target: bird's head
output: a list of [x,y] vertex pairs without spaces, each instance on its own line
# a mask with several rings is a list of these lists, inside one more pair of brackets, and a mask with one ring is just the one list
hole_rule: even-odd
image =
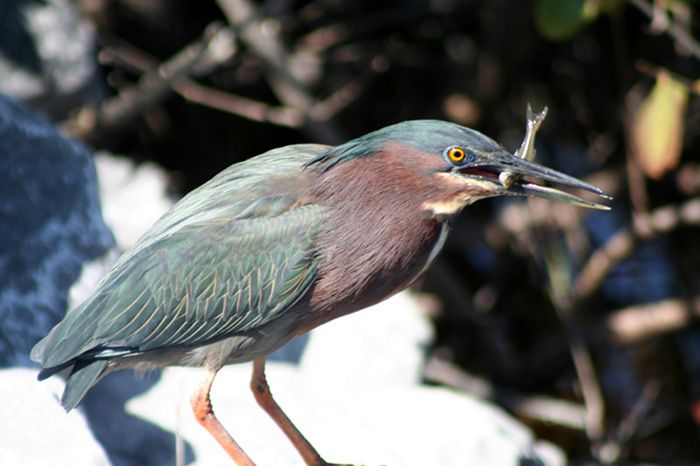
[[388,182],[401,173],[403,184],[417,190],[428,185],[430,190],[423,190],[422,208],[436,216],[448,216],[456,213],[466,206],[480,199],[498,196],[528,196],[544,198],[584,207],[607,210],[607,206],[586,200],[566,192],[534,182],[547,182],[562,186],[590,191],[604,198],[608,198],[601,190],[576,178],[521,158],[512,154],[495,141],[475,130],[451,123],[437,120],[412,120],[386,127],[335,147],[310,163],[325,171],[332,171],[348,162],[353,161],[361,166],[368,166],[371,159],[374,172],[383,171],[382,178]]

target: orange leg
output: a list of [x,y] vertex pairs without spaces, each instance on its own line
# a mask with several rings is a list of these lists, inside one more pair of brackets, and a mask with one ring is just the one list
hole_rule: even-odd
[[207,369],[207,376],[191,397],[191,405],[196,419],[216,440],[230,456],[238,466],[256,466],[253,462],[237,443],[224,428],[216,417],[213,411],[210,398],[210,389],[218,370],[211,369]]
[[330,464],[323,460],[317,451],[296,427],[278,405],[273,398],[268,385],[265,374],[265,358],[260,358],[253,361],[253,373],[251,381],[251,388],[258,403],[276,423],[289,439],[303,458],[307,465],[312,466],[329,466]]

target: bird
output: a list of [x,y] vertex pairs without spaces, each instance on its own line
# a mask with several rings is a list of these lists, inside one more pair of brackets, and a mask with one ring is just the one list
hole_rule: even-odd
[[[61,403],[67,411],[75,408],[93,385],[108,373],[124,369],[145,370],[175,365],[203,367],[205,375],[190,399],[195,418],[239,465],[253,465],[252,460],[221,424],[214,413],[209,393],[217,372],[225,365],[252,361],[251,389],[257,402],[281,428],[308,465],[329,465],[274,401],[265,377],[265,357],[293,338],[331,320],[373,305],[408,287],[426,270],[443,246],[452,220],[462,209],[476,201],[497,196],[533,196],[585,207],[608,209],[604,206],[542,183],[589,191],[606,199],[604,192],[586,182],[512,154],[491,138],[473,129],[440,120],[409,120],[379,129],[337,146],[300,144],[277,148],[232,165],[181,199],[118,259],[93,293],[83,303],[68,311],[64,318],[32,349],[31,358],[40,364],[39,380],[61,372],[68,376]],[[508,172],[507,184],[498,178]]]

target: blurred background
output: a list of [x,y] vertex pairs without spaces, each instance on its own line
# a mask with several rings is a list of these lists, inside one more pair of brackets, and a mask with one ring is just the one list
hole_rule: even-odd
[[[420,118],[442,119],[473,127],[515,150],[524,136],[527,104],[550,110],[536,143],[538,162],[584,179],[614,196],[612,212],[596,212],[543,202],[503,199],[479,202],[461,214],[439,260],[415,287],[437,333],[426,354],[422,372],[423,383],[450,387],[492,400],[564,452],[570,464],[700,464],[700,121],[700,3],[690,0],[352,0],[2,0],[0,9],[0,203],[0,360],[5,367],[30,366],[28,350],[63,314],[71,301],[68,292],[84,265],[129,242],[104,226],[97,195],[92,153],[124,155],[130,163],[117,187],[157,165],[167,192],[162,202],[165,206],[231,164],[279,146],[304,142],[335,144],[398,121]],[[124,166],[112,160],[111,172]]]

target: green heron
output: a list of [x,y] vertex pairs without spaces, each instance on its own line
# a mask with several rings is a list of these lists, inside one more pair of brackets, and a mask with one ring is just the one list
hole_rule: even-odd
[[[427,268],[444,243],[451,218],[464,207],[480,199],[503,195],[536,196],[594,208],[606,208],[564,192],[527,181],[533,178],[604,195],[592,185],[509,153],[498,143],[474,130],[443,121],[421,120],[395,124],[334,147],[311,144],[293,145],[273,150],[228,168],[178,202],[119,260],[86,301],[66,315],[32,350],[32,358],[41,364],[40,380],[67,368],[68,376],[61,403],[69,411],[103,375],[126,368],[142,370],[173,365],[204,366],[207,375],[190,400],[196,418],[239,465],[254,464],[214,416],[209,393],[218,370],[225,365],[253,361],[252,390],[257,401],[289,438],[308,464],[327,464],[272,399],[265,377],[265,357],[292,338],[328,321],[372,305],[409,286]],[[508,183],[498,180],[502,173],[508,173]]]

